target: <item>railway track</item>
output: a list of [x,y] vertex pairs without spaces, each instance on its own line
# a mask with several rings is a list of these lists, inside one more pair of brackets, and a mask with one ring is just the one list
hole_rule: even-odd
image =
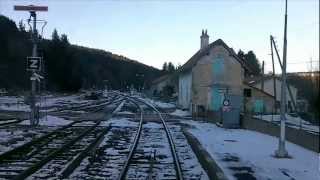
[[[96,121],[80,121],[69,124],[19,147],[0,155],[0,179],[198,179],[202,176],[200,170],[193,170],[200,167],[197,162],[190,162],[197,158],[189,152],[191,151],[186,142],[178,127],[174,128],[170,125],[170,132],[167,123],[172,123],[171,121],[165,122],[166,115],[160,113],[157,108],[137,98],[130,97],[122,94],[113,96],[112,101],[118,105],[109,105],[108,109],[112,108],[117,116],[106,122],[102,120]],[[91,112],[102,110],[100,106],[96,106],[97,108],[90,109]],[[111,100],[105,104],[111,104]]]
[[[124,122],[127,126],[117,126],[123,120],[118,118],[123,116],[123,114],[112,120],[117,122],[115,126],[111,121],[111,128],[107,135],[104,138],[99,146],[93,154],[82,161],[79,167],[67,178],[72,179],[117,179],[129,152],[130,145],[132,144],[133,138],[137,131],[137,123],[132,121]],[[137,111],[135,106],[130,101],[126,100],[126,102],[123,106],[121,110],[125,111],[130,109],[139,114],[140,112]],[[135,119],[131,113],[129,119]]]
[[12,150],[0,155],[0,179],[23,179],[27,178],[46,179],[54,177],[64,178],[68,176],[76,167],[87,154],[101,139],[108,131],[110,127],[103,127],[99,126],[102,120],[91,122],[91,126],[85,121],[80,121],[69,124],[39,138],[33,140]]
[[[128,179],[150,179],[154,178],[167,179],[183,179],[182,172],[174,142],[168,127],[161,114],[155,107],[138,99],[130,99],[135,102],[140,109],[141,115],[137,133],[136,134],[132,145],[131,145],[129,153],[126,161],[119,176],[119,180]],[[150,116],[154,120],[156,115],[158,120],[163,125],[155,128],[147,129],[143,128],[143,124],[148,120],[148,115],[144,112],[142,107],[138,103],[146,105],[149,108],[155,113]],[[167,138],[167,143],[168,147],[163,147],[163,139]],[[169,147],[171,153],[171,157],[168,157],[168,149]],[[150,150],[149,152],[145,152],[146,148]]]
[[6,119],[1,119],[0,122],[0,128],[3,127],[10,125],[19,123],[25,120],[26,120],[26,118],[22,119],[18,118],[10,118]]
[[[101,111],[106,106],[111,104],[112,103],[116,103],[124,99],[118,97],[120,96],[117,95],[112,95],[112,97],[101,100],[94,103],[84,104],[76,106],[68,107],[64,108],[60,108],[56,110],[50,112],[50,114],[60,114],[64,112],[65,110],[67,114],[68,112],[69,111],[78,111],[85,110],[92,113]],[[20,123],[23,121],[27,120],[29,118],[20,118],[12,117],[14,118],[0,119],[0,128],[4,128],[10,125],[12,125]]]

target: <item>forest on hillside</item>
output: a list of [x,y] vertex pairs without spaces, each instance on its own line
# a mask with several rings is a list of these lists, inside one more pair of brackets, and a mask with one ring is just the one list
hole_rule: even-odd
[[[38,55],[43,57],[43,70],[42,75],[46,78],[41,85],[41,89],[49,91],[77,91],[80,89],[101,88],[106,85],[110,88],[118,89],[122,89],[133,86],[136,88],[147,87],[151,81],[162,74],[160,70],[116,54],[102,50],[88,48],[70,44],[66,34],[59,35],[56,29],[53,31],[51,40],[40,38],[38,46]],[[10,91],[30,90],[30,73],[26,71],[26,57],[31,56],[32,48],[31,36],[22,23],[17,26],[15,22],[4,16],[0,15],[0,89],[4,88]]]

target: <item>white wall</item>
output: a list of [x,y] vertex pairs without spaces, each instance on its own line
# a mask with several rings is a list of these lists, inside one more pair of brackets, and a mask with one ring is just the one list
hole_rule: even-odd
[[[274,96],[273,81],[273,79],[269,79],[264,82],[264,91]],[[280,101],[281,99],[281,84],[282,84],[280,80],[276,79],[276,97],[277,101]],[[296,103],[297,97],[297,89],[295,87],[291,86],[290,87],[293,97],[293,98]],[[290,96],[290,95],[287,88],[286,89],[286,100],[288,104],[288,101],[291,101]],[[261,84],[260,82],[255,85],[254,86],[260,89],[261,89]]]
[[191,72],[187,72],[189,73],[181,74],[179,76],[179,89],[178,104],[183,108],[188,109],[190,108],[191,100],[191,92],[192,76]]

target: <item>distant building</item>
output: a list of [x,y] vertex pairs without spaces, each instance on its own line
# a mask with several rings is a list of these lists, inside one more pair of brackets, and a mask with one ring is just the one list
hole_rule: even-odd
[[274,96],[260,89],[250,85],[246,83],[244,83],[244,91],[243,97],[244,95],[244,107],[243,111],[247,113],[256,114],[272,114],[274,111],[275,113],[275,101]]
[[297,107],[297,111],[300,112],[304,112],[304,113],[308,112],[309,108],[309,104],[307,100],[302,98],[301,99],[297,99],[296,105]]
[[[260,77],[250,77],[245,80],[248,85],[252,86],[261,90],[273,96],[275,96],[274,92],[274,88],[273,77],[269,75],[266,75],[266,76],[262,78]],[[293,101],[291,99],[290,94],[287,88],[286,89],[286,105],[288,109],[288,112],[290,112],[294,111],[294,108],[293,103],[295,103],[296,105],[297,99],[297,88],[289,84],[288,84],[291,90],[292,95],[293,97]],[[275,76],[276,86],[276,96],[277,112],[279,112],[281,97],[281,86],[282,82],[280,78],[276,77]]]
[[[179,87],[178,104],[181,108],[190,110],[195,115],[205,115],[214,120],[218,121],[222,119],[223,113],[221,113],[222,109],[222,104],[224,100],[230,101],[231,107],[230,118],[238,122],[241,108],[242,110],[243,96],[243,83],[246,73],[249,69],[237,55],[232,48],[229,48],[223,40],[219,39],[209,44],[209,36],[207,35],[207,31],[202,31],[200,46],[200,50],[193,55],[179,70]],[[229,119],[228,117],[223,119]]]
[[178,81],[176,72],[171,74],[167,74],[160,77],[156,79],[151,82],[150,93],[151,94],[154,96],[167,96],[169,92],[167,91],[172,91],[172,93],[176,93],[178,90]]

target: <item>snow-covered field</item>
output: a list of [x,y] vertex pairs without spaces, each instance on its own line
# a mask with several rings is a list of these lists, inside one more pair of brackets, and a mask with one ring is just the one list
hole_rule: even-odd
[[14,148],[22,145],[30,141],[34,138],[39,137],[54,130],[54,128],[50,128],[46,127],[36,128],[32,129],[20,127],[16,127],[10,126],[12,127],[8,127],[5,129],[0,129],[0,154],[1,154]]
[[183,121],[183,122],[192,126],[189,130],[200,142],[203,146],[217,162],[226,174],[229,179],[250,179],[254,178],[259,179],[295,179],[318,180],[320,179],[320,173],[319,164],[320,160],[318,154],[291,143],[287,141],[286,146],[289,153],[292,158],[288,159],[279,159],[274,157],[274,152],[277,148],[278,144],[278,139],[274,137],[256,132],[247,130],[235,129],[224,129],[212,124],[193,121]]
[[[79,94],[80,95],[65,95],[55,96],[51,95],[43,96],[41,98],[37,104],[44,111],[56,110],[57,107],[68,105],[80,104],[84,104],[90,102],[89,100],[85,100],[83,99],[83,95]],[[30,110],[29,105],[25,104],[24,101],[24,97],[10,96],[2,96],[4,97],[0,97],[0,110],[13,111],[18,111],[29,112]]]
[[[69,124],[73,122],[73,121],[66,120],[63,118],[58,117],[49,115],[48,115],[46,116],[45,116],[39,119],[39,125],[42,126],[61,126]],[[30,121],[29,120],[25,120],[18,124],[23,125],[29,125],[30,123]]]
[[[294,117],[287,114],[286,115],[286,125],[291,127],[299,129],[300,128],[307,131],[316,132],[314,133],[319,133],[319,126],[314,125],[307,121],[306,121],[299,117]],[[253,117],[266,121],[276,123],[280,123],[280,115],[257,115]]]

